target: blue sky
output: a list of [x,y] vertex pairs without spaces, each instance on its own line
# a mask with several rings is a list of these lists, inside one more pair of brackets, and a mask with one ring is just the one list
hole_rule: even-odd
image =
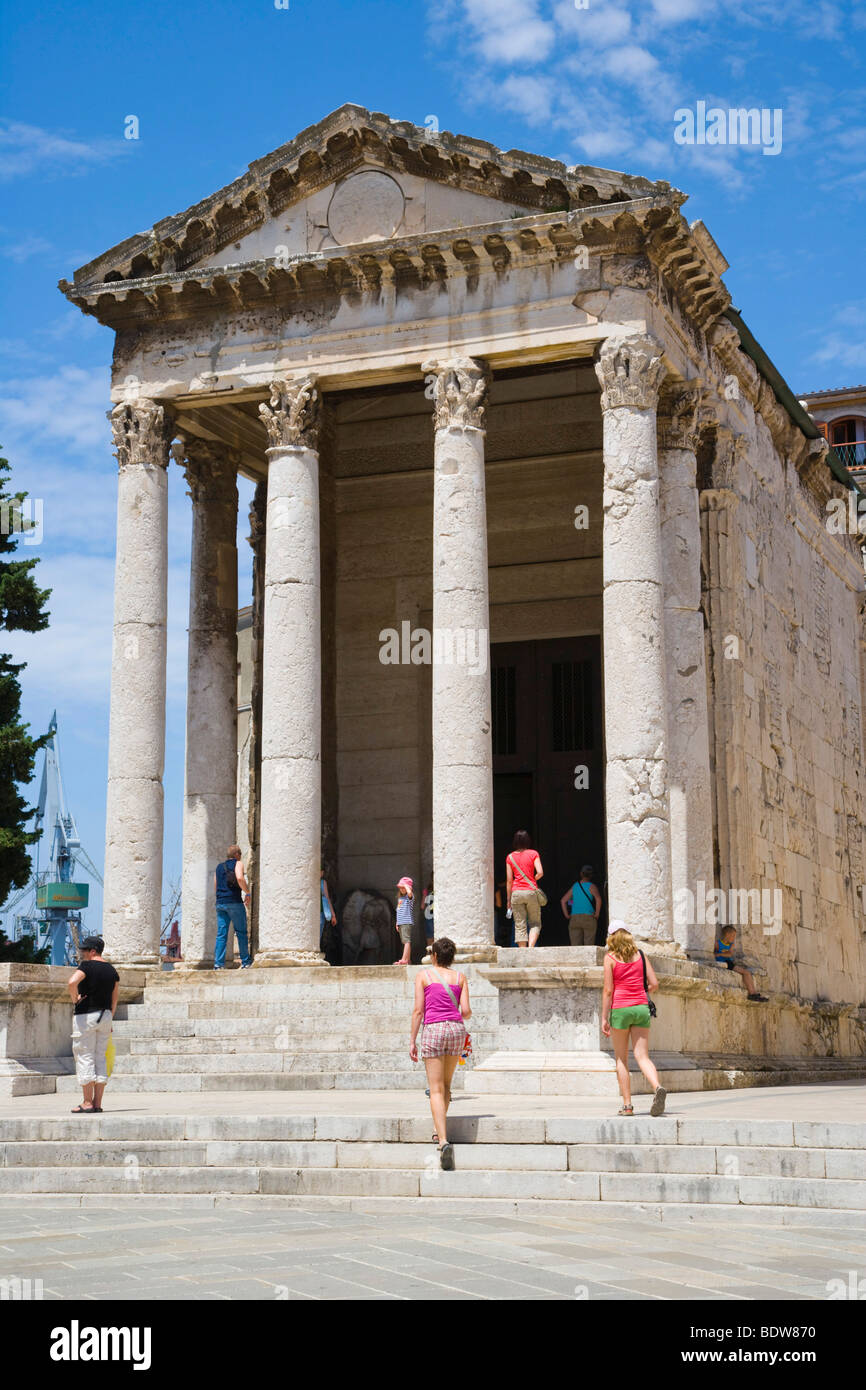
[[[105,416],[113,335],[65,303],[55,282],[110,246],[225,185],[254,161],[347,100],[405,119],[564,159],[666,179],[690,194],[684,215],[704,220],[732,264],[725,280],[749,326],[797,392],[866,381],[866,299],[863,288],[866,183],[866,6],[857,0],[591,0],[582,9],[572,0],[291,0],[285,9],[268,0],[0,4],[4,36],[0,106],[0,443],[18,485],[44,501],[44,524],[39,581],[53,587],[51,629],[42,635],[3,638],[3,647],[29,663],[23,677],[25,716],[39,732],[58,708],[68,795],[88,852],[101,866],[103,855],[116,472]],[[165,877],[180,873],[189,502],[176,467],[170,479],[170,607]],[[753,106],[782,110],[782,149],[773,157],[749,147],[676,144],[674,112],[701,102],[724,109]],[[128,116],[138,117],[139,139],[123,139]]]

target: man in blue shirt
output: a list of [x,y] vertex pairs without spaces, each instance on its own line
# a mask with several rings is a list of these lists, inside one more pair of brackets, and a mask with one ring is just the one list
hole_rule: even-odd
[[242,968],[248,968],[252,962],[249,953],[246,908],[250,901],[250,892],[243,868],[241,848],[235,844],[228,848],[226,860],[217,865],[214,877],[217,923],[217,932],[214,961],[214,970],[224,969],[229,929],[234,928],[240,954]]

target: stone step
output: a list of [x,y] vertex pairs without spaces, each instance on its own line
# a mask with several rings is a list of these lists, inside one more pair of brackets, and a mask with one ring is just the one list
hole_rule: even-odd
[[333,1071],[337,1066],[349,1073],[374,1071],[381,1073],[384,1062],[396,1071],[411,1073],[423,1090],[425,1073],[422,1064],[411,1062],[407,1046],[356,1052],[349,1052],[342,1048],[329,1051],[317,1052],[306,1048],[301,1051],[290,1048],[273,1050],[273,1039],[268,1039],[268,1051],[236,1051],[230,1046],[212,1045],[198,1050],[193,1054],[168,1052],[118,1053],[114,1076],[114,1084],[120,1088],[128,1077],[150,1074],[186,1075],[192,1073],[211,1073],[229,1070],[251,1075],[266,1072],[276,1073],[297,1070],[308,1072]]
[[[238,1003],[233,1000],[204,1001],[200,1000],[119,1005],[116,1022],[128,1021],[156,1023],[194,1019],[276,1019],[295,1022],[299,1025],[312,1020],[342,1022],[369,1027],[381,1020],[404,1020],[407,1027],[412,1010],[412,999],[383,998],[375,1001],[264,999]],[[490,1026],[495,1026],[498,1019],[495,1000],[473,1001],[472,1024],[489,1020]]]
[[[229,1031],[212,1020],[204,1030],[201,1021],[188,1022],[179,1027],[173,1026],[154,1036],[141,1036],[135,1024],[115,1024],[113,1030],[117,1052],[157,1054],[167,1052],[193,1054],[222,1049],[279,1051],[292,1050],[316,1052],[351,1052],[404,1050],[408,1048],[409,1031],[406,1021],[378,1024],[375,1030],[356,1028],[344,1030],[337,1028],[324,1029],[320,1023],[314,1028],[303,1028],[274,1021],[273,1027],[251,1019],[244,1029]],[[480,1050],[493,1050],[497,1041],[492,1031],[472,1028],[473,1044]]]
[[[245,1072],[227,1069],[233,1058],[225,1057],[226,1071],[210,1073],[200,1071],[154,1072],[121,1076],[119,1070],[115,1092],[164,1092],[298,1090],[422,1090],[423,1075],[416,1070],[360,1071],[267,1071]],[[66,1074],[55,1077],[57,1093],[70,1094],[81,1092],[75,1076]],[[457,1070],[452,1084],[453,1090],[463,1090],[462,1068]]]
[[[686,1058],[657,1052],[652,1055],[661,1082],[670,1093],[738,1089],[748,1087],[799,1085],[825,1082],[828,1078],[828,1067],[819,1061],[812,1064],[799,1062],[792,1069],[757,1057],[751,1067],[740,1059],[736,1066],[727,1058]],[[467,1090],[480,1099],[486,1096],[617,1096],[618,1092],[613,1055],[598,1053],[604,1060],[601,1064],[589,1060],[582,1066],[562,1070],[553,1065],[509,1070],[489,1067],[489,1059],[479,1054]],[[866,1078],[866,1062],[844,1059],[842,1067],[834,1071],[833,1079],[858,1080]],[[629,1066],[633,1096],[646,1096],[652,1090],[631,1056]]]
[[[847,1177],[836,1165],[857,1164],[866,1150],[866,1123],[685,1117],[636,1115],[632,1118],[580,1116],[499,1116],[460,1114],[458,1109],[449,1116],[449,1134],[459,1145],[549,1145],[588,1149],[595,1147],[634,1153],[638,1162],[643,1149],[714,1148],[722,1152],[762,1149],[775,1152],[823,1150],[834,1169],[828,1176]],[[12,1116],[0,1118],[0,1142],[105,1140],[116,1141],[336,1141],[374,1143],[427,1143],[431,1121],[422,1097],[423,1111],[414,1117],[383,1114],[348,1114],[329,1109],[329,1093],[309,1097],[304,1114],[193,1114],[133,1113],[109,1110],[99,1115]],[[108,1092],[110,1105],[122,1107],[124,1091]],[[464,1094],[458,1108],[473,1102]]]
[[860,1213],[866,1211],[866,1181],[669,1173],[613,1173],[564,1170],[461,1167],[461,1151],[457,1145],[455,1172],[441,1172],[432,1149],[423,1164],[406,1167],[338,1167],[197,1164],[162,1166],[138,1162],[115,1167],[65,1164],[29,1166],[23,1164],[0,1167],[0,1194],[157,1194],[167,1196],[180,1193],[274,1195],[373,1196],[575,1202],[658,1204],[774,1206]]
[[[57,1139],[7,1140],[0,1144],[0,1167],[90,1166],[96,1168],[202,1166],[222,1168],[230,1166],[389,1169],[428,1168],[437,1164],[429,1130],[419,1139],[393,1141],[258,1139],[110,1139],[83,1135]],[[457,1144],[457,1159],[460,1170],[553,1171],[607,1174],[708,1175],[729,1178],[750,1177],[866,1181],[866,1151],[667,1144],[641,1146],[637,1149],[622,1145],[503,1143],[491,1142]]]
[[[143,997],[145,1002],[151,1004],[163,1003],[168,1004],[184,1000],[243,1000],[245,995],[252,994],[256,999],[275,1000],[280,999],[361,1002],[377,999],[403,999],[411,1003],[414,996],[414,981],[396,976],[369,980],[362,978],[351,981],[330,978],[313,984],[307,977],[306,972],[287,981],[271,981],[269,972],[243,971],[240,981],[229,983],[211,977],[205,982],[188,982],[172,987],[146,987]],[[475,976],[470,982],[470,994],[497,998],[498,991],[484,979]]]

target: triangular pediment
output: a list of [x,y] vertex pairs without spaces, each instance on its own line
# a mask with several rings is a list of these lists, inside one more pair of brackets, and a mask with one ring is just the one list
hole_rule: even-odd
[[274,258],[278,261],[340,247],[361,246],[397,238],[479,225],[525,215],[525,207],[429,178],[394,170],[372,161],[365,161],[346,176],[287,204],[277,215],[268,215],[256,229],[195,260],[198,267],[225,266]]
[[241,178],[186,211],[158,222],[150,231],[128,239],[76,272],[73,285],[79,294],[105,282],[139,280],[191,269],[309,256],[321,251],[498,222],[511,218],[629,200],[670,191],[669,185],[585,166],[568,167],[557,161],[515,150],[503,152],[487,142],[400,122],[349,104],[256,163]]

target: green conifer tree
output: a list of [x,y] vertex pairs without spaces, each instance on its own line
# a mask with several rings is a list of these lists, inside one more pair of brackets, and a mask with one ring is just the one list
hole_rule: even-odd
[[[31,858],[28,848],[38,836],[25,827],[33,811],[21,796],[19,788],[32,780],[36,755],[48,740],[48,734],[35,738],[30,736],[30,726],[21,722],[21,688],[18,678],[24,663],[14,664],[9,654],[0,653],[0,906],[13,889],[25,887],[30,874]],[[21,512],[27,494],[9,492],[9,463],[0,457],[0,630],[36,632],[48,627],[49,615],[44,608],[51,591],[38,588],[32,573],[38,562],[38,557],[14,558],[22,535],[35,524]]]

